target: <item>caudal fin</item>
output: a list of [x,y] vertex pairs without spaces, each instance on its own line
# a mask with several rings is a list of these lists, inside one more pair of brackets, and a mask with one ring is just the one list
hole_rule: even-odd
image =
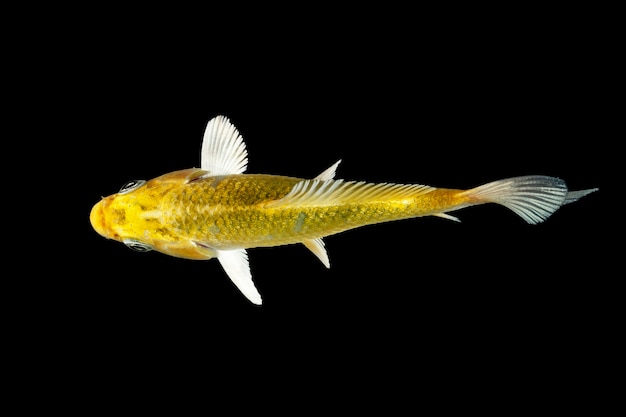
[[573,202],[590,193],[597,190],[597,188],[570,192],[564,181],[558,178],[546,176],[522,176],[495,181],[461,193],[478,203],[495,203],[505,206],[517,214],[530,224],[540,223],[545,220],[563,205]]
[[580,198],[586,195],[598,190],[598,188],[592,188],[594,189],[589,189],[576,191],[572,191],[568,192],[562,205],[568,204],[576,201]]

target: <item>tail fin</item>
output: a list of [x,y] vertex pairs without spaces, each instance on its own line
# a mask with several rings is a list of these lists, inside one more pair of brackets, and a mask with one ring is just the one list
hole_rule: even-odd
[[545,220],[563,205],[573,202],[590,193],[598,188],[569,192],[564,181],[558,178],[545,176],[521,176],[492,182],[461,193],[480,203],[495,203],[505,206],[523,218],[527,223],[536,224]]
[[598,188],[592,188],[594,189],[589,189],[576,191],[572,191],[568,192],[562,205],[568,204],[576,201],[580,198],[586,195],[598,190]]

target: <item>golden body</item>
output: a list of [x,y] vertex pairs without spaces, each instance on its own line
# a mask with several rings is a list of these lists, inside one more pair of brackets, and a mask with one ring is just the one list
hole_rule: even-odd
[[[395,191],[396,198],[381,199],[377,192],[363,198],[352,196],[337,202],[279,203],[296,185],[307,180],[283,176],[246,174],[209,177],[201,177],[207,172],[197,169],[188,169],[167,174],[149,181],[132,193],[111,195],[99,202],[92,211],[91,222],[100,233],[120,242],[127,238],[137,239],[166,254],[191,259],[208,259],[208,248],[226,250],[292,244],[323,237],[365,225],[450,211],[469,202],[470,198],[459,190],[439,189],[418,186]],[[345,189],[370,186],[362,183],[343,183]],[[416,196],[411,196],[405,189],[416,189]],[[385,183],[383,189],[393,187]]]
[[302,243],[316,255],[326,267],[330,266],[322,237],[366,225],[428,215],[433,215],[455,220],[448,212],[472,205],[492,202],[508,207],[529,223],[535,224],[543,221],[564,204],[574,201],[596,189],[569,192],[564,181],[557,178],[542,176],[526,176],[495,181],[469,190],[435,188],[423,185],[377,184],[334,180],[337,163],[312,180],[274,175],[244,174],[247,164],[247,154],[243,140],[235,128],[226,118],[219,116],[208,122],[202,145],[201,167],[172,172],[148,181],[134,181],[127,184],[118,193],[102,199],[91,209],[90,220],[93,227],[102,236],[122,242],[131,248],[143,251],[154,250],[173,256],[195,260],[217,258],[230,278],[250,301],[261,305],[261,297],[252,281],[246,250],[250,248]]

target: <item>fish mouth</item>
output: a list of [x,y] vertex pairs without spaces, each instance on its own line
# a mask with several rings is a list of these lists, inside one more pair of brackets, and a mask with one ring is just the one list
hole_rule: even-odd
[[90,222],[95,231],[102,236],[106,238],[109,237],[107,232],[106,221],[104,211],[104,198],[92,207],[90,214]]

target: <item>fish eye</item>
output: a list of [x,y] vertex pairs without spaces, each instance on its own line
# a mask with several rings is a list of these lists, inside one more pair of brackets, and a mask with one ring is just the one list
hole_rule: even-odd
[[131,180],[123,185],[119,191],[118,194],[123,194],[128,193],[142,186],[147,181],[143,180]]
[[152,246],[146,244],[142,242],[132,239],[124,239],[123,242],[129,248],[138,252],[147,252],[153,250]]

